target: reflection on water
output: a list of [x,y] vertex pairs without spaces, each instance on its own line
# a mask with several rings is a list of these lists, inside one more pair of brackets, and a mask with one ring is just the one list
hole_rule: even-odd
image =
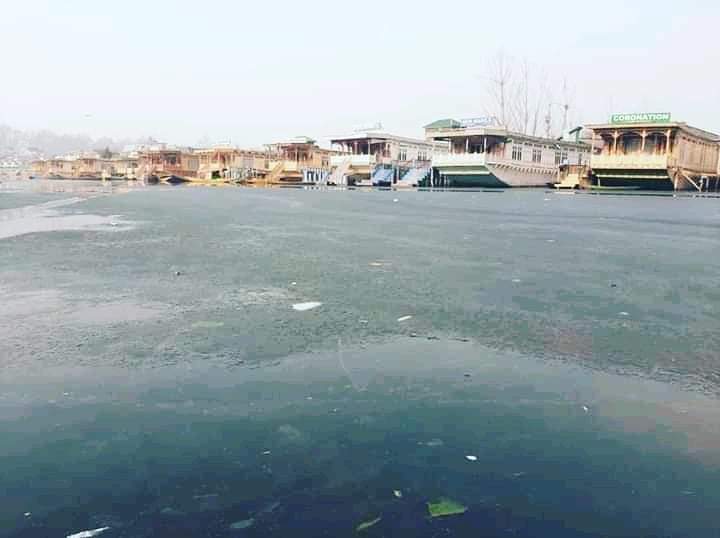
[[[719,500],[720,410],[716,396],[717,260],[706,255],[716,243],[712,228],[720,217],[715,200],[557,196],[537,192],[477,193],[405,193],[239,189],[160,189],[123,193],[62,194],[52,200],[21,188],[7,196],[27,197],[24,203],[2,201],[6,218],[0,221],[0,397],[1,535],[17,537],[63,536],[103,528],[102,537],[183,536],[713,536],[717,527],[713,511]],[[465,513],[432,519],[427,506],[443,498],[468,508]],[[55,228],[28,223],[91,216],[109,224]],[[29,231],[21,235],[6,231],[24,219]],[[311,310],[292,306],[323,302]]]

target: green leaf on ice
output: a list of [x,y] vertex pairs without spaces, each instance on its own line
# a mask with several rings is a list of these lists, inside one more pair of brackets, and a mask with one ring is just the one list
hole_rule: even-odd
[[382,516],[377,518],[369,521],[364,522],[357,526],[356,530],[357,532],[361,532],[368,529],[372,527],[378,523],[382,520]]
[[431,518],[463,514],[469,509],[467,507],[457,502],[447,498],[441,498],[436,501],[427,503],[428,508]]

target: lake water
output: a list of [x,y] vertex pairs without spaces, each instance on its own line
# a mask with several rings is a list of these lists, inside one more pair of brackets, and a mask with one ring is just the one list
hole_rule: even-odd
[[[48,538],[102,528],[102,538],[226,536],[498,536],[555,537],[720,536],[716,511],[720,503],[720,368],[718,364],[720,306],[719,199],[677,196],[606,196],[517,190],[501,192],[413,192],[185,187],[139,187],[82,182],[24,182],[0,186],[0,536]],[[428,504],[446,497],[468,509],[462,514],[431,519]]]

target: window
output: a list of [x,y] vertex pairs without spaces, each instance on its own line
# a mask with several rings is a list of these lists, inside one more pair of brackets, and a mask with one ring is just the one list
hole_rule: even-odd
[[566,164],[569,162],[568,159],[568,151],[563,149],[561,159],[561,164]]
[[398,160],[402,161],[406,161],[407,159],[407,149],[405,148],[400,148],[398,158]]
[[560,165],[562,161],[562,156],[560,151],[556,151],[555,154],[555,163],[556,165]]
[[534,148],[532,152],[532,162],[536,163],[540,163],[542,159],[542,150],[537,148]]
[[512,148],[512,160],[517,160],[519,161],[523,159],[523,147],[520,145],[513,145]]

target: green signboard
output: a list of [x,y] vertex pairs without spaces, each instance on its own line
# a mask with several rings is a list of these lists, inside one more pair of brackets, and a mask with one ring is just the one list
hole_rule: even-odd
[[631,114],[613,114],[611,117],[611,124],[625,124],[648,123],[665,123],[671,121],[671,113],[635,113]]

